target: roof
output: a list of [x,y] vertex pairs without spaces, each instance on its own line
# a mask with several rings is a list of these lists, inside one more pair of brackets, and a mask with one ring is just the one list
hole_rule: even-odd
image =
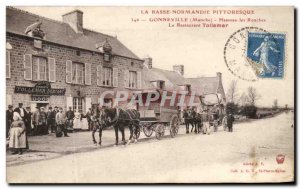
[[11,7],[6,7],[6,31],[12,33],[21,35],[26,36],[25,31],[27,27],[39,21],[43,22],[41,25],[41,29],[46,35],[44,40],[59,44],[92,51],[98,51],[95,44],[104,42],[107,39],[109,43],[112,47],[112,54],[118,55],[126,57],[136,59],[140,59],[116,38],[112,36],[86,29],[83,29],[83,34],[77,33],[66,23],[60,21],[54,20],[47,18],[18,9]]
[[219,81],[218,77],[200,77],[198,78],[186,78],[186,82],[190,84],[191,84],[191,90],[195,90],[197,94],[201,95],[206,94],[208,94],[217,93],[220,81]]
[[157,81],[161,80],[165,82],[165,89],[169,91],[178,90],[179,90],[179,85],[184,85],[185,83],[185,79],[178,73],[174,71],[165,70],[157,68],[152,68],[150,69],[144,66],[143,71],[143,87],[146,89],[150,89],[155,87],[151,84],[151,81]]

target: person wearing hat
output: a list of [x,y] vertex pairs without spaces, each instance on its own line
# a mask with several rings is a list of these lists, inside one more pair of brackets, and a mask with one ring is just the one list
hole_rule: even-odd
[[46,122],[47,122],[47,115],[45,111],[45,109],[46,108],[42,107],[40,109],[38,121],[38,131],[39,135],[44,135],[49,134]]
[[49,131],[49,127],[51,129],[51,133],[54,133],[55,131],[55,113],[52,109],[52,107],[49,107],[47,114],[47,127]]
[[63,133],[64,135],[64,137],[69,137],[67,133],[66,124],[65,126],[66,118],[65,114],[63,114],[63,107],[62,109],[60,106],[59,111],[56,115],[56,119],[55,117],[57,127],[56,132],[56,137],[61,137]]
[[18,112],[24,122],[24,118],[26,117],[26,112],[24,108],[23,107],[23,103],[19,103],[19,107],[17,108],[15,108],[14,112]]
[[40,113],[39,107],[36,107],[35,110],[32,115],[32,122],[34,127],[33,130],[33,135],[39,135],[38,130],[39,115]]
[[8,137],[9,131],[11,124],[13,121],[13,107],[14,106],[10,105],[9,104],[8,109],[6,112],[6,138]]
[[17,154],[18,152],[20,156],[22,153],[22,149],[27,148],[26,140],[26,136],[25,125],[21,117],[18,112],[14,112],[13,115],[13,121],[10,128],[9,137],[9,147],[12,151],[13,150],[12,154]]
[[29,135],[30,131],[31,133],[32,127],[31,128],[32,113],[30,107],[26,107],[25,110],[26,108],[26,112],[25,121],[24,119],[26,130],[26,134]]

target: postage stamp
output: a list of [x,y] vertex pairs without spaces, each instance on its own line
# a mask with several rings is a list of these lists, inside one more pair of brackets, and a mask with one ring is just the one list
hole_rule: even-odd
[[282,78],[284,74],[285,46],[285,41],[286,39],[285,34],[273,33],[267,33],[249,32],[247,42],[248,40],[247,47],[247,58],[249,63],[252,64],[252,68],[254,69],[257,76],[261,78]]
[[228,39],[225,45],[224,50],[224,59],[227,67],[231,73],[241,79],[248,81],[255,81],[266,78],[275,79],[275,78],[280,79],[284,77],[285,57],[285,52],[286,38],[285,34],[277,33],[271,33],[261,28],[255,27],[245,27],[238,30],[231,35]]

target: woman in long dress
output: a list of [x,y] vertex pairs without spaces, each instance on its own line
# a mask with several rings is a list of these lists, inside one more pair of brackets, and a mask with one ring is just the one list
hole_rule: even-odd
[[275,42],[269,39],[269,36],[266,36],[261,44],[253,53],[253,55],[259,57],[259,61],[263,66],[264,69],[263,70],[261,73],[261,75],[264,75],[265,73],[269,73],[276,72],[274,71],[278,68],[272,64],[269,59],[269,53],[270,50],[277,53],[280,51],[277,48],[276,50],[276,46]]
[[19,113],[15,112],[14,111],[13,121],[11,125],[9,139],[9,148],[13,150],[13,153],[11,154],[17,154],[17,153],[21,155],[22,153],[22,149],[25,148],[26,148],[26,138],[25,125],[20,116]]
[[78,109],[75,113],[75,115],[73,125],[73,129],[77,129],[77,130],[81,129],[81,115],[78,111]]

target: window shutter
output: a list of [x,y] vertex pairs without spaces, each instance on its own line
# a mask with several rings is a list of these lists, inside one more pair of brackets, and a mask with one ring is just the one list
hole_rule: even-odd
[[27,80],[32,80],[32,55],[30,54],[25,54],[24,57],[24,79]]
[[89,107],[90,109],[92,104],[91,97],[85,97],[85,101],[86,107],[85,105],[86,109],[86,112],[84,113],[87,113],[89,109]]
[[114,87],[118,87],[118,68],[113,68],[113,85]]
[[85,63],[85,84],[87,85],[91,85],[91,64],[87,63]]
[[10,51],[6,51],[6,78],[10,78],[11,76],[11,70],[10,55]]
[[129,70],[124,70],[124,87],[129,87]]
[[103,85],[103,70],[102,72],[103,68],[102,65],[98,65],[97,68],[97,85],[99,86]]
[[71,60],[67,60],[66,63],[66,83],[72,83],[72,61]]
[[140,89],[142,88],[142,75],[141,71],[137,71],[137,88]]
[[49,74],[49,82],[55,82],[56,80],[56,65],[55,58],[48,58]]

